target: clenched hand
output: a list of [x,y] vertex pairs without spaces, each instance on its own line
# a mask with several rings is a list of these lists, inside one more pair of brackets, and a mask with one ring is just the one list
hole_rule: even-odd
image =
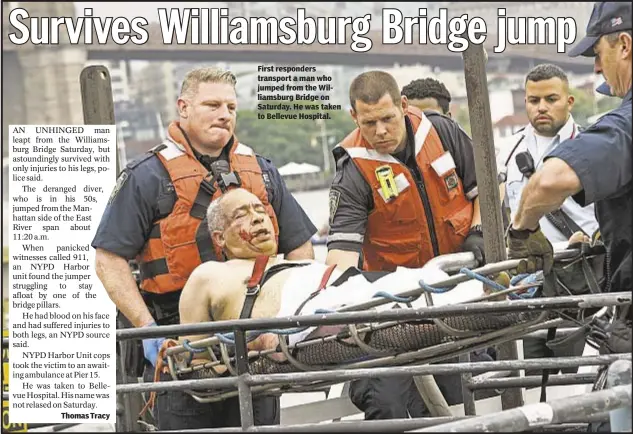
[[538,226],[534,231],[528,230],[519,230],[513,229],[511,224],[507,232],[506,239],[509,259],[522,259],[516,269],[517,274],[532,273],[542,269],[545,274],[549,274],[553,267],[553,247]]

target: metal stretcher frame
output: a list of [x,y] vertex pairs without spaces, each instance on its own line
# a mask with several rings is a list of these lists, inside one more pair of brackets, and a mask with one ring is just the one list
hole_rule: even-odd
[[[278,318],[267,318],[221,321],[197,324],[162,326],[151,329],[126,329],[117,331],[117,340],[234,331],[236,339],[236,368],[238,372],[236,377],[173,381],[157,383],[117,385],[117,393],[145,392],[167,390],[238,389],[231,394],[239,397],[243,430],[254,430],[252,415],[252,399],[253,389],[273,385],[317,383],[316,387],[372,376],[411,375],[462,374],[462,381],[464,409],[466,415],[475,415],[474,390],[485,388],[508,389],[540,384],[538,377],[514,378],[470,378],[473,373],[493,371],[501,371],[501,375],[507,375],[509,371],[524,369],[605,365],[631,355],[619,355],[588,357],[574,357],[558,359],[514,360],[478,363],[468,363],[467,358],[471,347],[464,348],[464,363],[414,366],[383,367],[384,364],[403,364],[416,359],[407,354],[359,362],[352,366],[358,369],[343,369],[282,374],[251,375],[248,371],[244,334],[246,330],[355,323],[370,321],[410,320],[422,318],[442,318],[454,315],[473,315],[493,312],[546,311],[555,309],[588,308],[631,304],[631,293],[611,293],[573,296],[505,301],[465,303],[445,306],[432,306],[416,309],[396,309],[379,312],[373,311],[342,311],[347,309],[371,307],[388,301],[378,299],[345,308],[336,313]],[[517,339],[533,331],[544,329],[558,324],[557,320],[552,320],[533,325],[513,334],[506,329],[497,333],[499,340],[483,340],[477,348],[485,348],[493,344]],[[456,270],[472,259],[472,253],[462,253],[436,258],[438,267],[448,270]],[[551,376],[549,384],[586,384],[595,378],[585,375]],[[473,271],[483,274],[490,274],[516,267],[518,260],[509,260],[496,264],[489,264]],[[434,284],[439,287],[451,286],[471,279],[461,273]],[[576,252],[572,250],[557,251],[555,255],[557,260],[575,256]],[[401,291],[400,296],[421,294],[423,288]],[[192,347],[206,347],[213,338],[191,343]],[[425,363],[440,361],[454,355],[425,359]],[[185,351],[181,346],[169,349],[174,353]],[[464,345],[463,340],[440,345]],[[323,425],[318,423],[313,429],[320,429]],[[241,346],[238,339],[241,334],[243,340]],[[436,350],[432,347],[418,351]]]
[[[353,363],[342,363],[337,369],[358,368],[396,364],[403,365],[417,362],[432,363],[455,357],[455,348],[460,354],[518,339],[533,331],[558,326],[564,321],[560,318],[547,320],[542,316],[512,326],[467,338],[435,345],[429,347]],[[527,305],[515,303],[484,302],[457,304],[447,310],[441,308],[437,315],[438,318],[454,315],[456,307],[462,315],[465,311],[471,314],[490,312],[499,313],[504,311],[506,306],[511,306],[514,311],[533,311],[554,309],[561,298],[555,299],[540,299]],[[388,311],[392,318],[402,320],[434,317],[427,308],[420,309],[401,309]],[[212,402],[238,395],[235,391],[222,394],[216,394],[210,398],[205,398],[189,393],[199,402]],[[286,317],[285,320],[292,324],[311,325],[310,316]],[[207,348],[218,338],[208,338],[189,344],[194,347]],[[456,265],[459,261],[449,259],[454,256],[467,256],[473,254],[459,254],[457,255],[445,255],[444,264]],[[261,328],[270,328],[282,325],[277,318],[264,320],[269,327],[263,326]],[[319,322],[328,321],[337,314],[317,315]],[[586,306],[593,303],[592,298],[582,297],[582,303],[578,306]],[[172,355],[186,350],[181,346],[170,348]],[[304,369],[299,365],[299,370],[318,371],[318,367],[308,366]],[[257,393],[264,389],[273,389],[277,386],[257,386]],[[364,317],[369,314],[375,320],[375,312],[356,312]],[[291,392],[293,387],[285,384],[282,392]],[[612,295],[611,300],[605,303],[609,305],[618,299],[618,295]],[[173,332],[172,336],[178,333],[174,330],[183,326],[169,326]],[[311,387],[323,388],[327,383],[318,383]],[[227,321],[212,323],[221,328]],[[130,332],[136,335],[135,330],[131,329],[125,332],[128,337]],[[336,323],[340,323],[346,319],[338,317]],[[178,379],[172,369],[173,380]],[[566,251],[557,256],[568,256]],[[301,391],[308,391],[307,387],[302,386]],[[237,323],[243,323],[248,320],[241,320]],[[605,304],[603,299],[598,304]],[[320,342],[321,338],[314,340]],[[242,354],[237,354],[238,359]],[[260,325],[262,320],[258,320]]]
[[[630,354],[587,357],[575,357],[554,359],[514,360],[490,362],[388,367],[374,367],[379,361],[372,360],[362,363],[371,367],[367,368],[273,374],[250,375],[246,361],[246,346],[243,336],[247,329],[291,327],[299,323],[303,325],[337,324],[355,321],[397,320],[413,319],[420,316],[440,318],[457,314],[473,314],[495,312],[613,306],[631,304],[631,293],[612,293],[537,299],[470,303],[458,305],[412,309],[396,309],[384,312],[355,312],[268,319],[251,319],[187,325],[162,326],[152,330],[130,329],[117,331],[117,340],[193,333],[202,333],[235,330],[237,367],[238,373],[237,377],[173,381],[157,383],[117,385],[117,393],[171,390],[194,390],[232,388],[237,386],[242,420],[242,430],[253,430],[252,405],[252,387],[268,385],[312,383],[316,381],[331,381],[337,383],[344,381],[374,376],[427,375],[486,372],[491,371],[510,371],[522,369],[543,369],[595,365],[605,365],[620,359],[630,360]],[[501,388],[524,387],[534,383],[539,378],[474,380],[462,379],[463,388],[470,392],[464,394],[465,415],[474,415],[474,390],[488,387]],[[553,376],[550,384],[583,384],[593,379],[582,376]],[[550,327],[550,323],[533,326],[538,329]],[[240,346],[238,338],[241,333],[243,341]],[[490,341],[483,343],[483,347],[490,345]],[[522,335],[532,330],[528,328]],[[507,339],[517,339],[514,335]]]

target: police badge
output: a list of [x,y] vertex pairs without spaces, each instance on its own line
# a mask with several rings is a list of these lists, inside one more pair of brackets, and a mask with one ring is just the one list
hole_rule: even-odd
[[458,183],[457,173],[453,172],[443,178],[445,179],[444,180],[448,190],[451,190],[458,187]]
[[333,219],[336,213],[338,206],[340,198],[340,192],[337,191],[333,189],[331,189],[329,193],[329,221],[330,225],[332,225]]

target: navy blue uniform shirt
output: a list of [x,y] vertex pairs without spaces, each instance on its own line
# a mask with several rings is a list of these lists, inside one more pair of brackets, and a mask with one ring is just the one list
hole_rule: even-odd
[[[168,173],[156,155],[144,155],[125,167],[124,182],[106,207],[91,247],[104,249],[130,260],[140,253],[155,222],[169,213],[176,198]],[[270,160],[257,155],[257,160],[264,174],[270,181],[268,191],[270,201],[278,220],[279,230],[279,253],[287,254],[307,242],[317,230],[304,211],[288,190],[277,169]],[[227,153],[223,152],[222,158],[227,158]],[[225,147],[227,151],[230,144]]]
[[582,190],[572,198],[582,206],[595,203],[596,217],[599,223],[601,235],[610,255],[610,292],[629,291],[633,289],[632,274],[632,254],[633,182],[632,104],[630,89],[619,107],[608,113],[573,139],[563,142],[545,158],[556,157],[562,159],[574,170],[582,185]]

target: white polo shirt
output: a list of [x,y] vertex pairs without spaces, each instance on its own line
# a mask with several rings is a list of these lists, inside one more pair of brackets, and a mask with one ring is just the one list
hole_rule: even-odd
[[[520,204],[522,191],[529,180],[520,171],[516,163],[516,155],[521,152],[528,151],[532,156],[536,170],[542,166],[543,158],[554,149],[563,141],[573,137],[578,134],[578,126],[571,115],[567,122],[555,137],[544,137],[537,134],[530,123],[522,130],[501,146],[497,160],[499,173],[506,173],[506,194],[511,212],[511,217],[513,220]],[[594,204],[582,208],[569,196],[561,206],[562,210],[579,226],[590,236],[598,229],[598,223],[595,216]],[[543,216],[539,223],[544,234],[552,243],[568,241],[567,237],[556,228],[547,218]],[[514,148],[523,135],[523,139],[519,145]],[[505,163],[512,151],[511,155],[506,168]]]

